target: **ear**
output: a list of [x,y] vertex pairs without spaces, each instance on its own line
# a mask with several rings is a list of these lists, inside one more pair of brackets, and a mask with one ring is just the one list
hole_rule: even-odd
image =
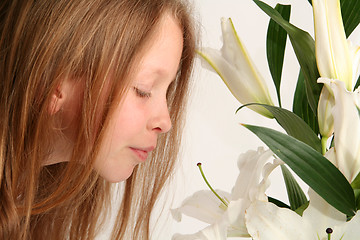
[[52,93],[50,102],[48,107],[48,111],[50,115],[54,115],[55,114],[62,108],[63,108],[66,103],[66,101],[70,101],[73,97],[76,90],[78,88],[74,81],[71,80],[73,79],[64,78],[59,84],[53,93]]
[[52,94],[48,109],[49,114],[52,115],[56,114],[60,109],[64,108],[72,110],[76,109],[76,108],[79,104],[81,96],[81,94],[79,94],[82,90],[83,86],[81,81],[73,81],[75,80],[68,78],[64,78],[60,83]]
[[51,97],[51,99],[48,107],[48,111],[50,115],[54,115],[55,114],[60,110],[64,103],[65,99],[64,93],[62,88],[63,84],[59,84],[59,85],[52,94]]

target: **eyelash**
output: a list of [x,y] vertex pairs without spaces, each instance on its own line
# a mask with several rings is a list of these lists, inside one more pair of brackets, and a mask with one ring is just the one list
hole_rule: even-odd
[[137,96],[141,98],[149,98],[151,97],[151,93],[150,92],[146,92],[139,89],[135,87],[134,86],[134,90]]

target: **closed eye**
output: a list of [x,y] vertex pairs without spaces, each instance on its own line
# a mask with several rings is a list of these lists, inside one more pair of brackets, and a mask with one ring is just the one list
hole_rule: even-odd
[[143,91],[136,87],[133,88],[137,96],[141,98],[149,98],[151,97],[151,93],[149,92],[147,92]]

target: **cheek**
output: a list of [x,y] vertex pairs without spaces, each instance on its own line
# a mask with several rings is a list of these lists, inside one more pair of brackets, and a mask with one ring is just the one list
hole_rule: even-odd
[[109,134],[112,134],[114,139],[113,140],[122,142],[128,140],[133,136],[137,135],[143,128],[145,123],[144,118],[144,113],[131,99],[127,99],[121,107],[118,107],[111,118],[109,124]]
[[145,126],[144,115],[144,111],[136,104],[136,99],[126,98],[122,105],[117,107],[110,118],[109,123],[105,132],[102,144],[97,158],[95,162],[95,170],[99,172],[100,176],[110,182],[117,182],[125,180],[130,176],[137,163],[133,158],[132,154],[128,149],[129,146],[139,143],[139,139],[143,139],[143,130]]
[[110,182],[118,182],[126,180],[131,174],[135,166],[129,157],[129,153],[127,147],[131,141],[131,137],[132,133],[130,127],[128,126],[131,122],[125,117],[121,114],[113,112],[114,113],[105,132],[103,140],[94,167],[101,177]]

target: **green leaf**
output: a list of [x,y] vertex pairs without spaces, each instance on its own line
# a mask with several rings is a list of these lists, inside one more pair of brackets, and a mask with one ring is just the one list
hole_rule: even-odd
[[306,203],[301,206],[297,209],[294,211],[301,216],[303,215],[303,213],[309,205],[309,201],[306,202]]
[[359,87],[360,83],[360,75],[354,87],[354,90]]
[[[269,67],[275,86],[277,93],[279,105],[281,107],[280,88],[281,78],[283,66],[284,56],[286,44],[287,34],[285,30],[278,24],[274,20],[270,19],[267,34],[266,49],[267,47],[267,58]],[[277,4],[275,8],[286,21],[289,21],[291,9],[291,5],[285,5]]]
[[355,196],[357,209],[360,209],[360,189],[356,189],[355,188],[354,193]]
[[306,91],[308,102],[315,115],[317,111],[317,106],[322,86],[322,84],[317,84],[317,80],[320,76],[317,68],[315,54],[315,44],[313,39],[310,34],[302,30],[291,24],[287,21],[274,9],[268,5],[258,0],[253,0],[261,9],[283,28],[288,34],[297,58],[306,81]]
[[339,170],[329,161],[318,152],[304,143],[292,137],[274,130],[272,129],[250,125],[243,125],[254,133],[282,160],[306,183],[325,200],[331,205],[348,216],[354,216],[356,207],[353,189],[347,180]]
[[286,208],[291,209],[290,206],[289,206],[283,202],[277,199],[270,197],[268,197],[268,201],[275,204],[277,206],[282,208]]
[[358,0],[341,0],[340,2],[343,21],[344,26],[346,35],[346,37],[350,36],[354,29],[359,25],[360,21],[360,13],[359,15],[360,9],[360,1]]
[[360,173],[359,173],[352,182],[351,185],[353,189],[360,189]]
[[317,136],[319,133],[319,129],[317,116],[315,115],[311,109],[310,105],[308,103],[306,93],[304,76],[300,70],[296,88],[293,101],[293,112],[305,121],[315,133]]
[[287,168],[285,165],[281,165],[281,168],[286,187],[291,209],[295,210],[299,208],[303,205],[308,202],[308,201],[303,191],[291,173]]
[[259,105],[265,107],[273,115],[276,120],[282,127],[287,133],[289,135],[305,143],[310,146],[317,151],[321,153],[321,141],[310,127],[298,116],[292,112],[285,109],[279,107],[262,104],[256,103],[249,103],[251,104],[246,104],[240,107],[238,110],[246,106],[253,105]]

